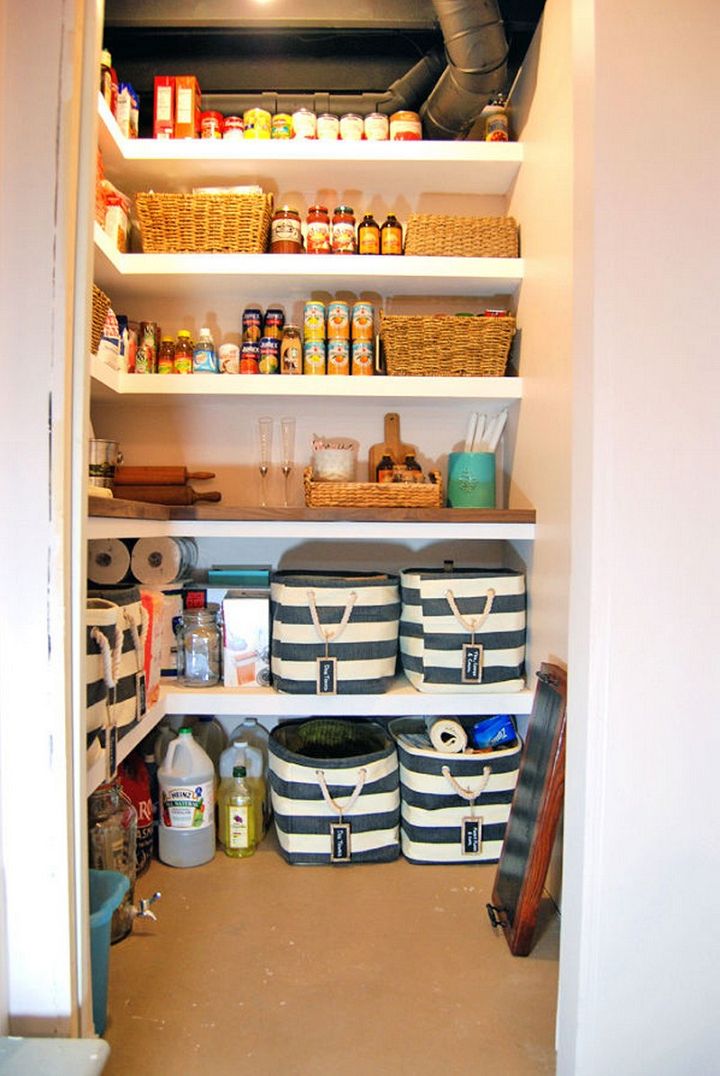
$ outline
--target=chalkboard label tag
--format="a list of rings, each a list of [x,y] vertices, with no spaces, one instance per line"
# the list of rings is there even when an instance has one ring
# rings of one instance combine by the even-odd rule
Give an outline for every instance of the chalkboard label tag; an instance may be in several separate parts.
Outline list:
[[[147,711],[147,697],[145,673],[143,669],[136,673],[136,695],[137,705],[136,712],[137,720],[141,719]]]
[[[483,645],[471,643],[463,645],[462,683],[480,683],[482,680],[482,669]]]
[[[117,727],[114,723],[105,727],[101,732],[101,743],[105,750],[105,777],[106,781],[110,780],[114,777],[117,767],[117,746],[118,740]]]
[[[467,817],[462,820],[462,849],[463,855],[478,855],[482,850],[482,818],[476,817]]]
[[[317,687],[317,695],[337,694],[336,667],[337,659],[333,657],[321,657],[317,659],[317,675],[316,679]]]
[[[349,862],[351,858],[350,843],[350,823],[330,823],[331,849],[331,862]]]

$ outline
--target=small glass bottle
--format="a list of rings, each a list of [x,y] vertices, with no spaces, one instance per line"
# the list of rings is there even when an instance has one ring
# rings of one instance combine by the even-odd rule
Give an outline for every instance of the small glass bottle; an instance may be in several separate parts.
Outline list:
[[[217,619],[218,605],[212,603],[203,608],[185,609],[179,618],[176,636],[177,642],[177,669],[178,681],[181,685],[189,687],[207,687],[217,684],[220,679],[220,660],[221,646],[220,633]]]
[[[376,475],[376,479],[378,483],[392,482],[394,475],[394,465],[393,461],[389,455],[383,455],[377,466]]]
[[[220,790],[219,811],[219,842],[228,856],[235,858],[244,858],[253,854],[256,848],[255,815],[253,796],[246,782],[246,766],[234,766],[232,780],[223,783]]]
[[[380,231],[380,252],[384,255],[402,255],[402,226],[394,214],[388,213],[387,217]]]
[[[174,372],[178,374],[191,374],[193,371],[193,345],[190,332],[186,330],[180,330],[177,335],[177,339],[175,347]]]
[[[358,253],[362,255],[376,255],[380,253],[380,229],[372,214],[368,213],[363,218],[358,227]]]
[[[175,343],[172,337],[163,337],[161,343],[158,353],[157,368],[158,374],[171,374],[174,372],[175,350]]]
[[[119,941],[131,933],[133,918],[134,890],[136,870],[137,812],[127,795],[123,792],[117,776],[113,781],[102,784],[90,795],[88,803],[89,845],[90,867],[94,869],[119,871],[129,879],[129,890],[113,915],[111,927],[111,943]]]

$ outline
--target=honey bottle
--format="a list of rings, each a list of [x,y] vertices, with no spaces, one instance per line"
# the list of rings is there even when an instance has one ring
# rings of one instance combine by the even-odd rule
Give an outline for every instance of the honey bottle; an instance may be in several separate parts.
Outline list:
[[[363,218],[358,227],[358,253],[362,255],[376,255],[380,253],[380,229],[372,214],[368,213]]]
[[[380,231],[380,253],[383,255],[401,255],[403,252],[403,247],[402,226],[394,214],[388,213],[387,217]]]

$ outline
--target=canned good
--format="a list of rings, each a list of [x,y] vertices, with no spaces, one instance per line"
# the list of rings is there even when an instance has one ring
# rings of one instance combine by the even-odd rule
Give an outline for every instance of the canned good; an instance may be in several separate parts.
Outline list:
[[[305,243],[306,253],[330,253],[331,249],[329,214],[326,206],[314,205],[309,208],[307,213]]]
[[[349,375],[350,371],[350,344],[348,339],[333,339],[328,342],[327,351],[327,375]]]
[[[340,137],[342,140],[353,141],[362,140],[364,132],[364,126],[362,117],[358,114],[348,113],[341,117],[339,123]]]
[[[254,108],[245,111],[243,115],[244,127],[244,139],[270,139],[271,135],[271,129],[272,117],[269,111],[259,108]]]
[[[361,301],[354,304],[352,310],[352,337],[353,341],[372,341],[374,337],[374,308],[372,303]]]
[[[390,118],[389,128],[391,140],[422,140],[422,126],[419,114],[411,111],[399,111],[392,114]]]
[[[235,343],[226,343],[219,346],[218,352],[220,368],[221,373],[232,374],[238,374],[240,371],[240,348]]]
[[[333,214],[331,240],[333,254],[356,254],[355,216],[352,207],[342,205],[336,207]]]
[[[292,114],[292,118],[293,138],[300,139],[316,139],[317,122],[315,113],[303,107]]]
[[[258,343],[261,337],[263,321],[261,307],[246,307],[242,316],[242,343],[249,342]]]
[[[223,130],[223,118],[220,112],[214,111],[206,111],[201,114],[200,120],[201,138],[206,139],[222,138]]]
[[[364,120],[364,132],[366,140],[379,141],[388,140],[389,136],[389,120],[387,116],[376,112],[366,116]]]
[[[264,337],[273,337],[279,340],[282,338],[285,321],[285,315],[282,307],[269,307],[266,311],[264,319],[263,330]]]
[[[335,115],[328,113],[324,113],[317,117],[316,131],[318,140],[337,140],[339,136],[340,124],[339,118]]]
[[[324,340],[306,340],[304,344],[303,353],[303,373],[306,375],[325,375],[326,371],[326,352]]]
[[[244,122],[242,117],[233,115],[225,118],[223,128],[223,138],[231,140],[241,140],[244,136]]]
[[[276,209],[271,224],[271,232],[270,253],[302,253],[302,236],[300,216],[298,211],[287,206]]]
[[[304,307],[303,326],[304,336],[306,341],[324,341],[325,337],[325,307],[323,303],[318,301],[307,301]]]
[[[136,373],[157,373],[157,364],[159,329],[157,323],[142,321],[139,327],[139,334],[136,358]]]
[[[290,139],[292,136],[292,115],[285,113],[278,113],[272,116],[271,127],[271,137],[274,139]]]
[[[328,340],[349,340],[350,336],[350,308],[348,303],[341,301],[333,301],[328,304],[327,317],[327,336]]]
[[[259,374],[260,348],[259,343],[251,342],[245,342],[241,345],[240,354],[240,374]]]
[[[283,331],[280,359],[281,374],[298,375],[302,373],[302,343],[300,333],[297,327],[288,324]]]
[[[280,348],[280,340],[276,337],[266,337],[261,338],[259,346],[260,353],[259,362],[259,372],[262,374],[275,374],[279,373]]]
[[[359,340],[352,343],[352,366],[351,371],[354,376],[373,375],[374,343],[370,340]]]

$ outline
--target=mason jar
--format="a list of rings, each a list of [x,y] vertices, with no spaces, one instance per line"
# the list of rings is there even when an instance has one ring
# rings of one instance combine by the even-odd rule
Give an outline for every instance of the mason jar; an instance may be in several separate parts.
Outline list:
[[[177,646],[177,669],[178,681],[182,686],[195,687],[208,687],[220,682],[221,638],[217,615],[219,608],[217,604],[209,604],[205,607],[185,609],[178,621],[176,636]]]

